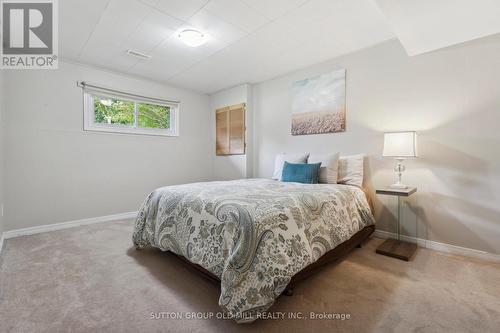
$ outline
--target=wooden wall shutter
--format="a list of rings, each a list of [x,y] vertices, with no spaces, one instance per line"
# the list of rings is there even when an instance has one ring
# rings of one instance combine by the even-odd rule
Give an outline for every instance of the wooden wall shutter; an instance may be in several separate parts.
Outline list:
[[[227,155],[236,155],[245,154],[245,109],[245,104],[234,105],[226,107],[216,110],[216,155],[220,156]]]

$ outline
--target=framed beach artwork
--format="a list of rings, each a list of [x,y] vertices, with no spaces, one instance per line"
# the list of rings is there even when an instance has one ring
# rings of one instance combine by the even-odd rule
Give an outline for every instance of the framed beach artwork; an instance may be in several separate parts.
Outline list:
[[[346,70],[342,69],[315,77],[302,80],[294,83],[292,89],[292,122],[291,135],[304,135],[343,132],[346,128],[346,89],[345,85],[346,79]]]

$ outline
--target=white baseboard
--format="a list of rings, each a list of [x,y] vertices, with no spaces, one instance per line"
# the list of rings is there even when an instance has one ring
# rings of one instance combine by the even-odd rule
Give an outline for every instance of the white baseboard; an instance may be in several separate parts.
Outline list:
[[[66,229],[81,226],[94,224],[135,218],[138,212],[124,213],[84,219],[47,225],[32,227],[7,231],[0,234],[0,255],[2,251],[4,240],[24,236],[53,231]],[[419,238],[401,235],[401,239],[405,241],[416,243],[421,247],[445,253],[464,256],[493,262],[500,263],[500,255],[463,247],[437,242]],[[374,237],[385,239],[388,238],[394,238],[397,236],[395,233],[379,230],[374,231]]]
[[[449,254],[458,255],[474,258],[497,263],[500,263],[500,255],[478,250],[457,246],[419,238],[401,235],[401,240],[409,242],[416,243],[421,247],[445,253]],[[396,238],[398,234],[380,230],[376,230],[373,235],[375,237],[384,239],[391,238]]]
[[[46,232],[59,230],[71,228],[81,226],[94,224],[99,223],[115,221],[120,220],[131,219],[136,217],[138,212],[127,212],[129,213],[124,213],[105,216],[99,217],[90,218],[59,223],[26,228],[7,231],[3,233],[3,239],[9,239],[24,236],[36,234]]]

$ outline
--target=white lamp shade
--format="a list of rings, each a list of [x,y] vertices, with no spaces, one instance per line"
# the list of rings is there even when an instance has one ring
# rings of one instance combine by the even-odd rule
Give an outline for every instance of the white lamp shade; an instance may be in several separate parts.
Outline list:
[[[406,158],[417,157],[417,136],[416,132],[410,131],[412,132],[398,132],[384,133],[384,143],[383,156],[388,157],[402,158]]]

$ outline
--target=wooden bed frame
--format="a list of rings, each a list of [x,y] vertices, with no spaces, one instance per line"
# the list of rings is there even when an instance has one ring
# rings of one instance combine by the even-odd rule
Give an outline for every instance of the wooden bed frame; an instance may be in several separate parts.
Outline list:
[[[315,262],[305,268],[292,277],[290,282],[283,293],[284,295],[291,296],[293,295],[293,290],[296,284],[323,268],[324,266],[344,257],[346,255],[353,249],[356,247],[361,247],[362,243],[375,231],[375,225],[369,225],[355,234],[348,240],[328,252]],[[199,265],[193,263],[183,257],[170,252],[172,254],[188,265],[188,266],[201,273],[204,277],[220,286],[220,279],[209,271]]]

